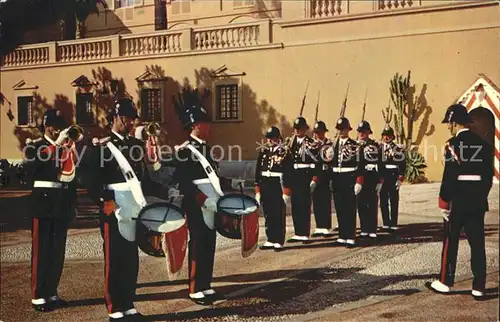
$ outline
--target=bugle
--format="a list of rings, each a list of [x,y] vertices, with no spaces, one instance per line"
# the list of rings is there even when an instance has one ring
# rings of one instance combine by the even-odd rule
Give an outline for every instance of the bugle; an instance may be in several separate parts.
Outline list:
[[[71,125],[68,129],[68,138],[73,141],[76,142],[77,142],[81,141],[84,137],[84,130],[79,125],[75,124],[73,125]]]
[[[146,133],[150,136],[159,136],[161,133],[161,128],[159,123],[155,122],[150,122],[146,127]]]

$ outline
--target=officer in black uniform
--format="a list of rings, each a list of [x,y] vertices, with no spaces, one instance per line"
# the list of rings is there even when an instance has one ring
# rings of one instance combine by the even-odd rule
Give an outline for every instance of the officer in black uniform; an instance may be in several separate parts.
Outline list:
[[[382,142],[380,145],[382,156],[382,161],[384,169],[383,184],[380,193],[380,206],[382,214],[383,224],[382,230],[394,232],[398,229],[399,195],[399,190],[404,180],[406,167],[405,156],[404,150],[394,142],[394,130],[387,123],[382,132]]]
[[[220,196],[214,191],[207,191],[206,187],[212,187],[209,175],[213,173],[220,179],[217,165],[211,155],[211,148],[206,141],[210,135],[211,127],[211,119],[199,101],[193,99],[191,104],[186,102],[183,110],[178,109],[178,115],[185,130],[190,132],[188,139],[181,145],[176,147],[176,154],[177,164],[172,180],[179,185],[180,194],[183,195],[182,207],[186,214],[190,237],[188,249],[189,265],[189,297],[195,303],[203,305],[210,305],[221,296],[211,286],[216,245],[216,233],[215,226],[210,227],[210,219],[206,216],[212,216],[217,213],[217,201]],[[209,167],[206,172],[198,157],[187,147],[189,144],[193,147],[207,160]]]
[[[74,221],[76,203],[75,156],[72,151],[74,143],[69,140],[65,122],[59,111],[55,109],[50,109],[45,112],[41,127],[42,137],[34,141],[28,140],[25,149],[27,178],[32,182],[32,241],[31,264],[32,305],[35,310],[45,312],[50,311],[60,306],[68,304],[58,296],[57,289],[63,269],[65,257],[65,249],[69,222]]]
[[[305,242],[309,241],[311,217],[311,194],[315,189],[316,183],[318,178],[315,174],[315,169],[317,160],[316,155],[317,146],[312,137],[305,135],[309,127],[304,117],[299,116],[294,122],[294,134],[286,143],[292,156],[293,162],[293,168],[290,182],[293,193],[291,197],[292,215],[295,235],[287,242]]]
[[[486,265],[484,219],[485,213],[488,209],[488,195],[492,185],[493,171],[493,154],[490,146],[466,127],[472,122],[464,105],[457,104],[449,107],[443,121],[448,127],[453,137],[446,142],[445,165],[439,196],[439,207],[443,215],[445,225],[440,277],[431,284],[426,285],[435,292],[444,293],[449,293],[454,281],[459,240],[461,229],[464,228],[471,250],[471,264],[473,275],[472,296],[479,300],[484,299],[484,295],[486,279]]]
[[[286,148],[281,143],[281,135],[280,131],[277,127],[271,126],[264,137],[269,141],[261,150],[257,160],[255,178],[255,197],[258,202],[262,204],[265,220],[267,240],[259,249],[273,249],[278,250],[282,249],[285,240],[286,226],[286,204],[291,194],[290,184],[291,156]]]
[[[359,187],[358,180],[361,180],[361,173],[358,167],[357,152],[358,154],[358,144],[348,136],[352,128],[349,121],[346,117],[342,117],[337,120],[336,128],[339,132],[338,137],[327,152],[326,160],[329,161],[331,170],[331,186],[333,193],[333,198],[338,220],[339,228],[339,237],[336,243],[350,247],[355,247],[356,223],[356,197]]]
[[[318,178],[317,184],[312,194],[314,215],[316,223],[316,228],[312,235],[313,237],[317,237],[321,236],[326,237],[332,236],[332,220],[331,216],[332,210],[332,195],[330,189],[330,169],[328,164],[325,160],[323,153],[332,143],[326,136],[326,132],[328,132],[326,125],[323,121],[317,121],[314,126],[313,130],[314,136],[317,146],[317,153],[316,174]]]
[[[358,213],[360,220],[361,231],[360,236],[364,237],[368,236],[373,239],[377,238],[378,216],[378,195],[382,187],[384,167],[383,167],[381,154],[378,143],[370,138],[372,132],[371,127],[368,121],[363,120],[358,126],[357,130],[358,134],[359,154],[359,173],[358,182],[361,186],[357,198],[357,203]]]
[[[133,126],[133,122],[138,117],[134,102],[128,98],[123,98],[115,101],[112,113],[111,136],[101,139],[93,138],[93,146],[89,148],[82,165],[85,174],[84,181],[90,196],[100,208],[100,221],[101,231],[104,241],[103,245],[105,264],[105,301],[110,321],[140,321],[144,318],[134,307],[133,299],[135,295],[139,262],[138,248],[135,239],[135,220],[130,219],[140,211],[134,198],[130,197],[128,203],[118,197],[130,190],[129,180],[134,176],[127,172],[127,180],[124,174],[124,164],[119,161],[110,147],[111,144],[121,151],[140,183],[140,188],[143,194],[160,196],[163,187],[151,181],[145,161],[146,152],[143,142],[129,135]]]

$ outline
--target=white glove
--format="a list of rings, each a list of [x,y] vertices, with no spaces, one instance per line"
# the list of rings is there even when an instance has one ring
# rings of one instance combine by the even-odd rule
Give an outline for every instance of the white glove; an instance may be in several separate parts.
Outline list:
[[[168,191],[168,197],[171,198],[175,198],[179,197],[180,193],[180,191],[178,189],[174,188],[170,188]]]
[[[442,216],[445,221],[449,221],[450,210],[445,209],[441,209],[441,212]]]
[[[362,185],[358,183],[356,183],[354,189],[355,195],[357,195],[361,192],[362,188]]]
[[[217,206],[217,199],[213,198],[207,198],[204,203],[204,207],[208,210],[215,213],[216,212],[218,211]]]
[[[260,205],[261,203],[261,195],[260,193],[256,193],[255,198],[258,204]]]
[[[120,215],[121,210],[122,210],[121,208],[117,208],[114,212],[118,222],[125,223],[131,222],[132,220],[132,218],[127,216],[124,216]]]
[[[282,197],[283,200],[286,205],[290,199],[290,196],[286,195],[287,194],[283,194]]]
[[[310,183],[310,192],[313,193],[316,187],[316,182],[312,181]]]
[[[402,184],[403,183],[399,180],[397,180],[395,186],[396,186],[396,190],[399,190]]]
[[[376,189],[377,193],[381,193],[380,192],[382,188],[383,183],[382,185],[382,183],[378,183],[376,186]]]
[[[69,128],[63,129],[65,130],[60,131],[59,135],[55,142],[57,144],[55,145],[60,145],[68,138],[68,134]]]
[[[231,187],[236,190],[239,189],[240,189],[240,185],[241,183],[241,187],[244,188],[245,179],[231,179]]]

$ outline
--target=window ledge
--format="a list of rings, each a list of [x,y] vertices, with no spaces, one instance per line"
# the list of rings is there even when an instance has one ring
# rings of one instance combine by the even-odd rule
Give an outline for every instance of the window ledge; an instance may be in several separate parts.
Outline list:
[[[243,119],[215,119],[211,122],[216,123],[243,123]]]

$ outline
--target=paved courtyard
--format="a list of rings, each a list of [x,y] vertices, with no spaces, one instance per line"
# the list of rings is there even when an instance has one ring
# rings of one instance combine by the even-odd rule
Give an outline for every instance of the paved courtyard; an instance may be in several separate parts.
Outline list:
[[[265,321],[350,321],[370,320],[423,321],[435,320],[456,321],[498,321],[499,222],[498,205],[498,185],[494,186],[490,195],[490,210],[486,217],[486,245],[488,273],[488,300],[481,302],[473,301],[471,295],[470,249],[465,239],[460,242],[457,270],[457,284],[453,295],[439,296],[425,289],[424,284],[434,278],[439,270],[442,234],[442,219],[437,206],[438,183],[414,185],[404,185],[401,189],[400,229],[396,235],[381,233],[376,243],[360,242],[357,248],[349,249],[334,245],[335,238],[319,238],[307,245],[286,244],[283,252],[257,250],[250,258],[242,259],[239,253],[239,242],[218,235],[214,287],[228,298],[208,308],[195,305],[187,299],[187,261],[182,275],[175,281],[168,281],[164,259],[142,254],[135,306],[152,321],[240,321],[244,320]],[[66,262],[60,286],[60,295],[71,303],[69,307],[48,313],[33,312],[30,303],[30,273],[29,269],[30,247],[29,219],[25,213],[27,198],[15,193],[0,193],[1,253],[1,300],[0,321],[106,321],[106,313],[103,299],[104,285],[104,268],[102,256],[102,241],[95,219],[84,216],[92,213],[92,208],[82,194],[79,207],[80,219],[72,225],[67,245]],[[292,219],[287,217],[287,235],[293,235]],[[266,240],[261,220],[261,241]]]

